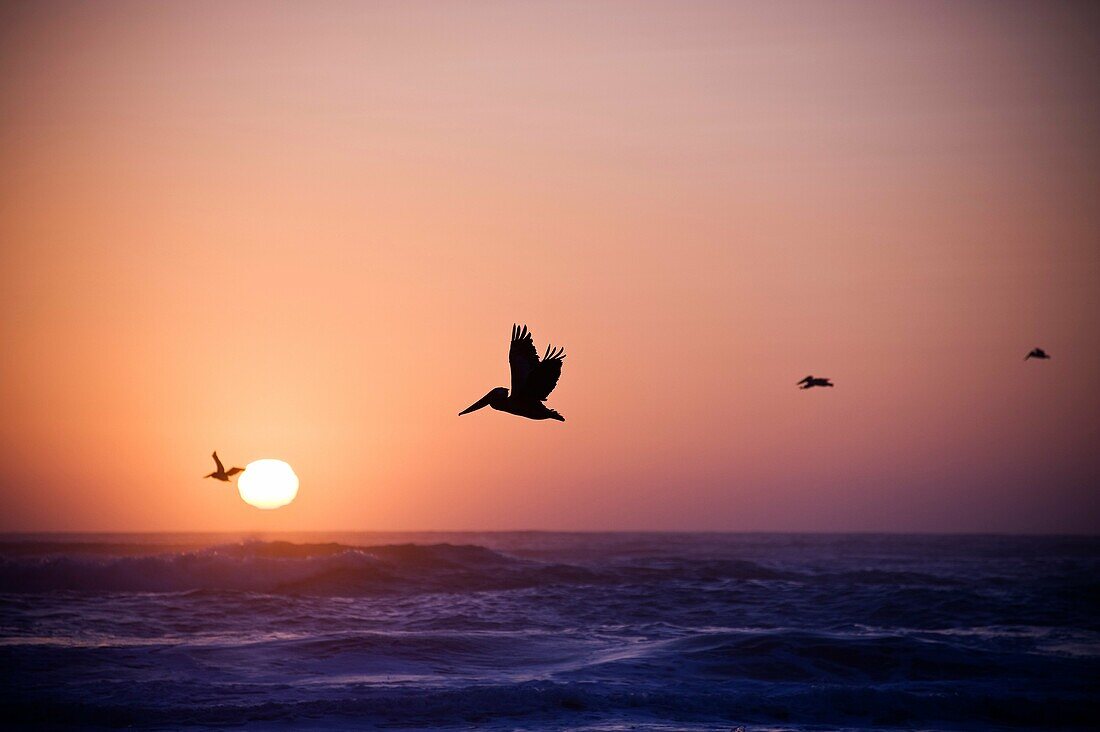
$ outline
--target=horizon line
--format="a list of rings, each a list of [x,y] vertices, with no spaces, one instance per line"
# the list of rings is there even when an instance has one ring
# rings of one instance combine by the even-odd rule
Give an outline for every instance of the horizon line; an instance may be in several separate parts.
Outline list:
[[[465,529],[285,529],[153,530],[145,531],[123,530],[82,529],[78,530],[22,530],[14,531],[0,530],[0,537],[40,536],[47,535],[115,535],[126,536],[188,534],[231,535],[270,534],[471,534],[605,534],[756,535],[883,536],[932,536],[1100,538],[1100,531],[1086,532],[984,531],[882,530],[758,530],[718,529],[612,529],[604,530],[590,529],[572,530],[550,529],[493,529],[487,530]]]

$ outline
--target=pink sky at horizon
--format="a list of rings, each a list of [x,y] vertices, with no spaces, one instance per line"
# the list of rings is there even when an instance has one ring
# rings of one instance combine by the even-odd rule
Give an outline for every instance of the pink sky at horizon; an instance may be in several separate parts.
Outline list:
[[[478,529],[1100,532],[1100,341],[1100,127],[1098,11],[1082,3],[591,3],[440,5],[413,3],[12,3],[0,10],[0,460],[0,531],[474,530]],[[512,322],[529,324],[540,352],[552,341],[569,354],[550,402],[568,422],[533,422],[486,410],[459,418],[456,413],[508,378],[507,347]],[[296,502],[271,513],[245,506],[233,487],[202,480],[215,448],[228,465],[271,456],[291,463],[302,482]],[[799,392],[794,383],[809,373],[833,378],[836,389]],[[1021,360],[1036,345],[1054,355],[1045,363]]]

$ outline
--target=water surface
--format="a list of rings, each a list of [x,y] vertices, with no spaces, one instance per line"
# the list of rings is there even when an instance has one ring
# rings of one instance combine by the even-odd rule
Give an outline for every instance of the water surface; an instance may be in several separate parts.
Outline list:
[[[753,729],[1086,729],[1100,726],[1100,539],[1063,537],[706,534],[558,534],[554,533],[362,534],[263,535],[49,535],[0,537],[0,704],[5,721],[25,725],[173,728],[456,729],[704,730]]]

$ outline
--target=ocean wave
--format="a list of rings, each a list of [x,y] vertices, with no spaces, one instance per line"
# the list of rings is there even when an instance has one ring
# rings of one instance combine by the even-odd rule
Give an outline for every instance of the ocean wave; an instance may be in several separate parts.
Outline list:
[[[528,563],[479,546],[433,545],[393,545],[373,547],[357,547],[338,544],[294,544],[287,542],[247,542],[190,551],[157,553],[143,556],[115,556],[98,553],[54,553],[48,545],[38,556],[26,551],[0,558],[0,592],[20,593],[62,590],[84,592],[176,592],[200,590],[230,590],[267,593],[337,594],[382,592],[447,577],[490,577],[498,570],[514,570]]]
[[[359,546],[331,543],[260,542],[256,541],[183,551],[163,551],[163,547],[146,546],[143,551],[127,545],[119,556],[107,546],[43,543],[0,547],[0,592],[13,593],[60,591],[95,592],[177,592],[201,590],[228,590],[282,594],[354,595],[390,592],[507,589],[564,584],[646,583],[671,578],[687,582],[792,579],[792,575],[747,560],[698,560],[684,563],[644,559],[593,566],[559,563],[516,557],[478,545],[418,544]]]

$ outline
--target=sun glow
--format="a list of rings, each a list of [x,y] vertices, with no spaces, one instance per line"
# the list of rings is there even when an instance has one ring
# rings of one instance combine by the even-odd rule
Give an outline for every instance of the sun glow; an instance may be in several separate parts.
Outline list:
[[[289,464],[278,459],[261,459],[248,464],[238,480],[238,489],[241,497],[246,503],[261,509],[275,509],[288,504],[293,501],[297,494],[300,481]]]

